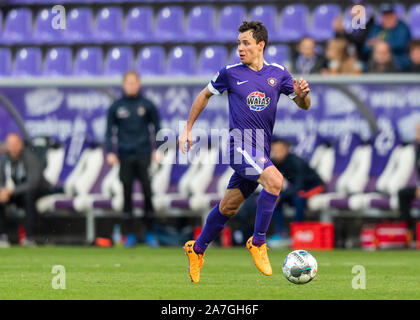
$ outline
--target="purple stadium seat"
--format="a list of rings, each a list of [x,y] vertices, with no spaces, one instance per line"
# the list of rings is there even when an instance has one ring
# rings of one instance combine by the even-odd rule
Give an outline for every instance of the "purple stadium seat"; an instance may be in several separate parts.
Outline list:
[[[127,71],[133,68],[134,61],[133,56],[134,56],[132,47],[114,47],[109,50],[106,57],[105,62],[105,68],[104,73],[108,75],[122,75]]]
[[[164,73],[165,67],[165,51],[163,47],[157,46],[151,46],[149,47],[145,47],[140,50],[137,57],[136,62],[136,70],[142,75],[160,75]]]
[[[27,8],[19,8],[17,9],[13,9],[9,11],[6,17],[4,29],[3,31],[2,42],[7,43],[23,43],[28,41],[31,39],[32,25],[32,11]]]
[[[103,42],[112,42],[120,39],[122,33],[123,23],[123,13],[121,8],[117,7],[105,7],[98,11],[96,18],[96,24],[94,33],[94,37],[96,41]]]
[[[44,67],[43,74],[46,75],[71,75],[72,71],[72,53],[71,48],[65,47],[58,47],[56,48],[52,48],[47,52],[44,63]]]
[[[39,75],[41,71],[41,64],[42,56],[40,48],[22,48],[17,51],[14,64],[13,74],[17,76],[24,76],[28,75],[33,76]]]
[[[194,6],[189,13],[188,20],[188,24],[186,30],[186,35],[185,37],[187,41],[195,41],[193,42],[202,41],[210,41],[214,38],[215,30],[215,17],[216,15],[214,7],[207,5],[203,5],[201,6]]]
[[[198,63],[197,74],[215,74],[226,64],[227,60],[227,49],[223,46],[207,46],[201,51]]]
[[[152,37],[153,27],[153,9],[150,7],[134,7],[129,10],[126,19],[126,23],[123,35],[124,39],[129,42],[146,41]]]
[[[334,4],[323,4],[316,7],[313,12],[313,18],[312,25],[309,31],[309,35],[317,41],[325,41],[333,37],[334,33],[333,27],[332,25],[335,18],[341,14],[341,9],[338,5]]]
[[[239,25],[240,25],[246,16],[246,9],[241,5],[228,5],[223,8],[220,12],[219,28],[217,31],[217,40],[224,42],[229,42],[237,40],[238,32],[237,30]]]
[[[268,32],[268,37],[269,41],[274,41],[278,40],[278,35],[276,31],[277,11],[276,7],[273,5],[259,5],[252,8],[250,12],[250,20],[255,20],[262,21],[266,27]]]
[[[33,34],[32,38],[35,43],[48,43],[57,42],[61,37],[65,30],[55,29],[52,26],[52,20],[54,16],[50,9],[43,9],[38,12],[36,17]]]
[[[281,65],[286,65],[289,63],[290,55],[290,49],[288,45],[270,45],[266,48],[265,53],[265,60],[269,63],[277,63]]]
[[[240,62],[240,60],[239,56],[238,49],[236,46],[230,53],[228,60],[228,64],[235,64]]]
[[[81,43],[86,42],[90,40],[92,36],[93,24],[93,14],[91,8],[75,8],[71,9],[67,17],[67,27],[65,35],[65,39],[70,43],[78,42]]]
[[[156,41],[178,41],[183,39],[184,33],[184,25],[183,27],[184,19],[184,11],[182,7],[176,6],[168,6],[162,8],[158,13],[156,20],[155,36],[154,37]]]
[[[288,5],[282,10],[281,15],[281,22],[280,27],[278,31],[278,36],[280,40],[285,41],[298,41],[307,34],[308,9],[306,5],[298,4],[296,5]]]
[[[74,74],[83,76],[84,75],[98,75],[102,74],[103,68],[103,53],[101,48],[97,47],[85,47],[78,50],[75,61],[74,70]]]
[[[12,66],[12,56],[11,52],[9,48],[0,48],[0,76],[7,76],[11,74]]]
[[[409,8],[408,15],[408,24],[413,38],[416,39],[420,39],[420,3],[418,4],[413,5]]]
[[[172,75],[179,74],[183,74],[187,75],[194,74],[195,70],[196,52],[194,47],[190,46],[176,46],[170,50],[168,58],[168,62],[167,73]]]

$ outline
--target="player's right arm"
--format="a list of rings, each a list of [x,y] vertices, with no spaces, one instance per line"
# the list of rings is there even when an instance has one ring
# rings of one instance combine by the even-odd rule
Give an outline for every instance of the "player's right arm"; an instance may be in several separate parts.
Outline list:
[[[187,151],[192,148],[192,137],[191,132],[193,125],[198,117],[207,105],[210,98],[213,94],[206,86],[198,95],[194,101],[191,108],[187,122],[186,126],[183,132],[178,139],[178,144],[183,153],[189,152]]]
[[[229,84],[226,66],[217,73],[209,83],[199,94],[193,103],[190,112],[187,122],[186,126],[183,132],[178,139],[178,144],[181,150],[185,153],[192,148],[192,137],[191,132],[193,125],[198,117],[207,105],[209,100],[212,95],[221,95],[225,90],[229,89]]]

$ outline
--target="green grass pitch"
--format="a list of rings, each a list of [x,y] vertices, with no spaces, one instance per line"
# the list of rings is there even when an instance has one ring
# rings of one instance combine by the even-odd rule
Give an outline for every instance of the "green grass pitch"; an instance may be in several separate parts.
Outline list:
[[[273,275],[269,277],[261,275],[257,270],[246,248],[225,249],[221,248],[209,248],[206,254],[206,262],[201,273],[201,282],[197,284],[190,283],[187,273],[187,259],[182,248],[162,248],[156,249],[140,246],[135,249],[79,247],[65,247],[13,248],[0,250],[0,299],[174,299],[318,299],[420,299],[420,255],[418,251],[408,250],[368,252],[357,250],[311,251],[318,262],[318,274],[312,282],[304,285],[294,285],[285,279],[281,270],[282,262],[288,251],[282,250],[270,250],[269,255],[273,268]],[[363,265],[366,271],[366,290],[352,288],[352,269],[354,265]],[[66,273],[66,290],[56,290],[52,288],[53,265],[63,265]]]

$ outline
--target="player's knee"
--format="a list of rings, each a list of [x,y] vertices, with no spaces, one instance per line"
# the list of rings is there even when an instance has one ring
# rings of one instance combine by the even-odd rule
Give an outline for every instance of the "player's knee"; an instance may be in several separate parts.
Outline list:
[[[237,214],[239,208],[236,207],[236,206],[228,204],[222,204],[222,202],[219,206],[219,210],[221,214],[229,218],[231,218]]]
[[[274,194],[279,194],[282,188],[283,184],[283,176],[280,174],[279,174],[269,179],[265,187],[263,188],[268,192]]]

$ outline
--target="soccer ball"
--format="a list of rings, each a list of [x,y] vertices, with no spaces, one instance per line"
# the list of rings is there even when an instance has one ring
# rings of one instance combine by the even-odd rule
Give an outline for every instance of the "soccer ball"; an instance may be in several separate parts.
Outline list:
[[[310,282],[315,276],[317,272],[317,262],[315,258],[308,252],[304,250],[296,250],[289,253],[286,257],[283,263],[283,273],[287,280],[293,283],[298,284],[304,284]]]

